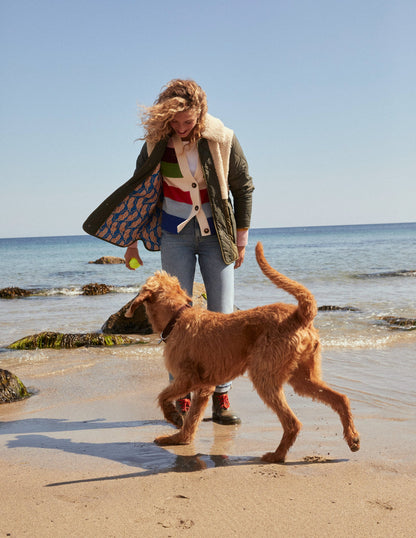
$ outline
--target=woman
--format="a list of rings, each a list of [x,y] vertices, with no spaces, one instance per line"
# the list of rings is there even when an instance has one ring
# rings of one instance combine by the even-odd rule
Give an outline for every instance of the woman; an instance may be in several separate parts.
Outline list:
[[[126,266],[131,269],[130,262],[134,257],[142,264],[136,241],[141,239],[148,250],[161,250],[162,268],[179,279],[181,285],[191,297],[197,258],[207,294],[207,309],[230,314],[234,307],[234,269],[243,263],[250,224],[253,186],[244,154],[232,130],[225,127],[221,121],[207,114],[207,102],[205,92],[192,80],[173,79],[162,91],[152,107],[148,108],[142,118],[145,143],[138,158],[133,177],[102,203],[84,223],[84,230],[93,235],[127,248],[125,255]],[[213,421],[222,424],[239,424],[241,419],[229,408],[228,392],[232,384],[228,382],[217,387],[213,395]],[[178,413],[185,414],[190,406],[190,394],[177,402]],[[231,204],[230,191],[233,199]]]

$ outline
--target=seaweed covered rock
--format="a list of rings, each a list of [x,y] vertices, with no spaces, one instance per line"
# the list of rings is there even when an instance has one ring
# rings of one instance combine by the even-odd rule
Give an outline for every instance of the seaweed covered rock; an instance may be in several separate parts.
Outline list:
[[[126,262],[123,258],[111,256],[104,256],[96,260],[88,262],[90,264],[123,264]]]
[[[152,333],[152,328],[147,317],[144,305],[142,304],[136,309],[132,318],[126,318],[124,314],[129,307],[132,301],[130,301],[117,312],[111,315],[101,328],[102,332],[108,334],[137,334],[144,335]],[[193,290],[193,304],[203,307],[206,307],[206,297],[204,284],[196,283],[195,282]]]
[[[29,394],[26,388],[19,378],[10,372],[4,369],[0,369],[0,403],[7,403],[27,398]]]
[[[132,301],[130,301],[117,312],[111,315],[104,324],[101,329],[104,334],[139,334],[144,335],[152,333],[152,328],[148,320],[144,305],[142,304],[136,309],[132,318],[126,318],[124,314],[129,307]]]
[[[327,305],[323,305],[319,307],[318,306],[318,311],[346,311],[359,312],[359,309],[355,307],[351,306],[345,306]]]
[[[1,289],[0,290],[0,298],[4,298],[8,299],[10,298],[25,297],[29,296],[33,293],[32,292],[18,287],[9,287]]]
[[[26,349],[54,348],[58,349],[65,348],[72,348],[98,346],[124,345],[142,343],[136,339],[128,337],[124,335],[112,335],[97,333],[91,333],[69,334],[53,332],[43,332],[37,334],[31,335],[21,339],[9,345],[8,349]]]
[[[101,295],[106,294],[111,292],[111,288],[105,284],[94,283],[90,283],[90,284],[85,285],[82,287],[83,295]]]
[[[389,325],[389,327],[393,329],[410,330],[416,330],[416,319],[412,318],[407,318],[391,316],[383,316],[378,319],[380,319]]]

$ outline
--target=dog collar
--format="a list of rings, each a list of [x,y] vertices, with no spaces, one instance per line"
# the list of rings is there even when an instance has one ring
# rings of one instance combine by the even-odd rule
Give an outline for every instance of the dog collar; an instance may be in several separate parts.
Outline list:
[[[191,306],[191,305],[187,303],[180,308],[178,310],[170,320],[160,335],[160,339],[159,344],[163,341],[164,342],[166,341],[178,319],[182,313],[184,309],[192,307]]]

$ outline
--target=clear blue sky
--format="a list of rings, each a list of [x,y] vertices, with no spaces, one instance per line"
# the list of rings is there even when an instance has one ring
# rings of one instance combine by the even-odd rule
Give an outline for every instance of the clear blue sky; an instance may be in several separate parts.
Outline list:
[[[212,0],[208,1],[70,0],[0,0],[1,41],[1,188],[0,237],[82,234],[81,223],[108,194],[131,177],[141,142],[134,141],[143,134],[138,124],[138,104],[151,105],[164,84],[173,78],[193,78],[207,91],[209,112],[234,129],[245,151],[256,186],[252,227],[278,227],[415,221],[416,195],[415,137],[416,111],[416,2],[412,0]]]

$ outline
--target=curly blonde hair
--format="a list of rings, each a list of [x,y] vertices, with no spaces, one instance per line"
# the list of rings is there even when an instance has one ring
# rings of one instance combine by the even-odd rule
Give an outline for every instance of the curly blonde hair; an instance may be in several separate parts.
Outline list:
[[[174,132],[169,124],[177,113],[187,111],[195,111],[198,117],[197,122],[190,136],[190,141],[193,142],[200,138],[204,129],[207,110],[207,103],[206,94],[198,84],[192,80],[173,79],[164,87],[152,107],[144,107],[141,116],[141,122],[145,132],[143,139],[152,143],[156,143]]]

